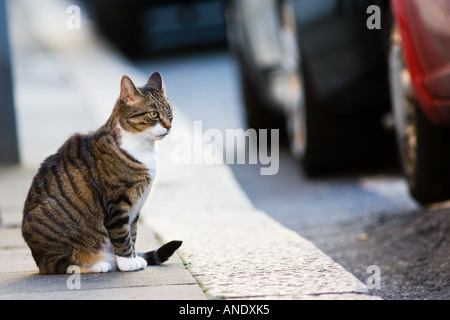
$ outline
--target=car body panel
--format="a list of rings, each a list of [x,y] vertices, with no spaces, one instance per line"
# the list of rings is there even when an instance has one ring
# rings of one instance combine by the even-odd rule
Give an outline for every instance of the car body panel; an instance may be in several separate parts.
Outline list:
[[[407,65],[410,72],[414,91],[421,107],[429,118],[436,124],[445,124],[450,125],[450,2],[446,0],[391,0],[394,13],[402,39],[402,44]]]

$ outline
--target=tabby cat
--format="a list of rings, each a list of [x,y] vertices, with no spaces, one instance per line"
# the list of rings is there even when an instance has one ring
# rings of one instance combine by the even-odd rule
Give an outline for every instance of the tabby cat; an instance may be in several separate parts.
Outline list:
[[[137,88],[128,76],[122,76],[120,94],[109,120],[96,131],[88,134],[74,134],[60,148],[57,153],[48,157],[41,165],[31,185],[24,207],[22,227],[22,234],[31,251],[41,274],[53,274],[66,273],[69,266],[77,265],[83,273],[93,273],[106,272],[118,269],[122,271],[131,271],[143,269],[148,265],[155,265],[163,263],[180,247],[182,241],[172,241],[157,250],[145,253],[135,253],[135,244],[137,229],[137,224],[141,208],[149,194],[157,169],[155,142],[163,138],[170,132],[172,120],[172,107],[166,96],[163,80],[160,74],[155,71],[144,86]]]

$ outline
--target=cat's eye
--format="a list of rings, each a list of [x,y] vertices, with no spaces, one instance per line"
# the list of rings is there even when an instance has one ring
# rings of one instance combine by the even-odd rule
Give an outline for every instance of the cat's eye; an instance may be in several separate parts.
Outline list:
[[[149,113],[151,118],[154,119],[158,118],[159,115],[158,112],[154,111],[152,111]]]

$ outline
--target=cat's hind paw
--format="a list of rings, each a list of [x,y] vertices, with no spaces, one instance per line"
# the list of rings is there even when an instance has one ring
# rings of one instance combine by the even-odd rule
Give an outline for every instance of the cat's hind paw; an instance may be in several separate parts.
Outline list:
[[[111,264],[105,261],[100,261],[102,262],[99,262],[90,267],[92,273],[104,273],[108,272],[112,270],[112,268]]]
[[[111,264],[105,261],[101,261],[92,265],[87,265],[79,267],[77,266],[69,266],[67,269],[66,273],[104,273],[108,272],[112,270],[112,268]]]
[[[116,256],[116,260],[118,268],[121,271],[134,271],[144,269],[147,265],[147,263],[143,258],[139,257],[130,258],[124,257]]]

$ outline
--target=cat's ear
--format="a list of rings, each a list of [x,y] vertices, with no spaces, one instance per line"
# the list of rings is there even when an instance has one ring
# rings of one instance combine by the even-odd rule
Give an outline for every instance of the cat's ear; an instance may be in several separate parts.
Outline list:
[[[147,82],[146,86],[150,86],[149,87],[157,90],[158,91],[164,91],[164,83],[161,74],[158,72],[154,72],[149,78]]]
[[[132,106],[137,103],[140,97],[140,95],[139,91],[136,87],[132,81],[128,76],[124,75],[122,78],[121,82],[121,86],[120,99],[126,104]]]

